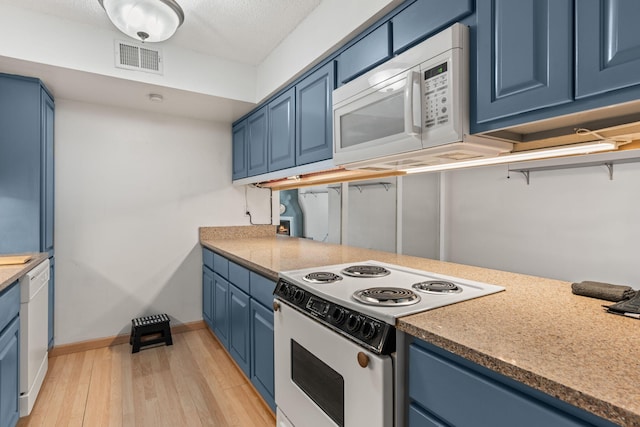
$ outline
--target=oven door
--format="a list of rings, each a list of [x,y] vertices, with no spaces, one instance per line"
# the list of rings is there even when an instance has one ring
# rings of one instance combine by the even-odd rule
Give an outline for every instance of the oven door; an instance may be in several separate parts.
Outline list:
[[[334,164],[340,165],[383,157],[390,155],[418,150],[422,148],[422,86],[420,78],[419,67],[414,68],[391,77],[375,85],[370,85],[369,80],[377,78],[390,70],[383,69],[372,76],[366,75],[359,78],[367,80],[363,83],[357,79],[334,91],[333,117],[334,121]],[[364,86],[368,86],[365,90],[359,91]]]
[[[345,426],[352,427],[387,427],[393,424],[393,364],[390,356],[377,355],[365,349],[284,303],[280,303],[280,309],[274,313],[275,389],[275,398],[278,409],[278,426],[310,427]],[[359,359],[369,359],[365,367],[360,366]]]

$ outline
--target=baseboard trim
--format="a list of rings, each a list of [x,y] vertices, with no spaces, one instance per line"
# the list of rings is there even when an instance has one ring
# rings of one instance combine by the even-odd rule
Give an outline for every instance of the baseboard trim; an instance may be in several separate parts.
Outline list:
[[[128,343],[130,338],[130,334],[122,334],[120,335],[102,338],[55,346],[49,351],[49,358],[79,352],[118,345]],[[205,321],[201,320],[202,321],[197,321],[179,324],[171,327],[172,334],[175,334],[202,329],[206,327]]]

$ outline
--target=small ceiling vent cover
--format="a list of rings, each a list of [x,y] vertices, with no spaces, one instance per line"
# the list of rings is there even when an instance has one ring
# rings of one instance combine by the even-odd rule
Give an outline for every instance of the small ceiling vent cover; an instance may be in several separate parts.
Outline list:
[[[123,41],[115,40],[115,66],[119,68],[148,72],[162,75],[163,71],[162,54],[161,50],[143,45]]]

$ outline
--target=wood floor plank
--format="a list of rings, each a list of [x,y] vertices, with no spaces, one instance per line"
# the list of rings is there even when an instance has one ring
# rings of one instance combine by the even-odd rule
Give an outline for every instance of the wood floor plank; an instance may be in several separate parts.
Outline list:
[[[173,427],[228,426],[275,427],[275,419],[242,373],[219,343],[207,329],[186,331],[173,337],[174,345],[146,348],[132,355],[130,345],[126,344],[60,355],[49,359],[49,371],[31,415],[19,420],[18,427],[76,426],[81,427]]]

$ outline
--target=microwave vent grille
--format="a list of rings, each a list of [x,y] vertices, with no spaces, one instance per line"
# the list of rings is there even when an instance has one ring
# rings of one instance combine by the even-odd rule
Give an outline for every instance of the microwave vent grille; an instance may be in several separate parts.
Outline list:
[[[123,41],[115,40],[115,66],[118,68],[141,71],[163,75],[163,69],[162,52],[158,49]]]

